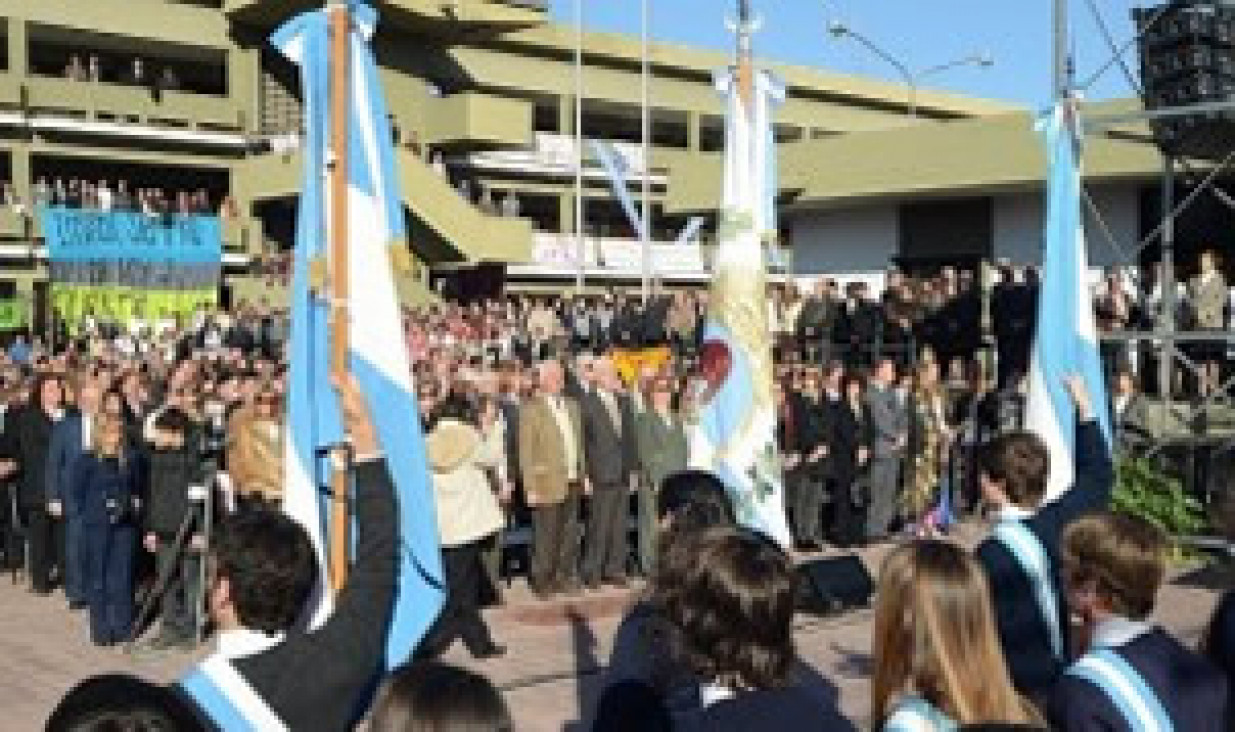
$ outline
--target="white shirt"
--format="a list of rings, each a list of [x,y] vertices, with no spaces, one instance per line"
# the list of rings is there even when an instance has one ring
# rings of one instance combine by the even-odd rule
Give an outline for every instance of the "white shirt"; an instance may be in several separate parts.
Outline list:
[[[237,659],[259,654],[276,646],[284,641],[285,635],[281,633],[270,635],[244,628],[229,630],[219,632],[216,648],[218,654],[228,659]]]
[[[82,446],[84,451],[89,452],[92,444],[93,420],[93,416],[85,413],[81,413],[82,437]]]

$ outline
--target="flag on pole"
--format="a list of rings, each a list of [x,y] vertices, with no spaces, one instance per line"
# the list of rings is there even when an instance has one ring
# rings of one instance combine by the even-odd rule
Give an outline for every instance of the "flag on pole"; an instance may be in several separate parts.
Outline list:
[[[1090,290],[1085,236],[1081,213],[1080,122],[1074,100],[1063,100],[1041,118],[1036,128],[1045,137],[1048,159],[1047,203],[1044,262],[1038,310],[1038,326],[1031,359],[1025,426],[1044,440],[1050,452],[1051,473],[1046,499],[1056,499],[1073,484],[1076,414],[1063,382],[1070,373],[1081,377],[1093,402],[1107,444],[1111,444],[1111,430]]]
[[[723,195],[711,290],[700,360],[702,377],[699,415],[690,437],[691,466],[714,472],[726,484],[740,523],[761,532],[786,547],[791,543],[783,502],[783,481],[776,438],[777,410],[774,402],[772,352],[767,315],[765,243],[776,239],[775,187],[775,149],[772,125],[775,107],[784,99],[784,88],[768,73],[754,70],[749,38],[754,26],[744,9],[738,24],[739,54],[737,67],[717,75],[717,90],[727,98],[726,141]]]
[[[400,538],[397,596],[392,611],[385,663],[388,670],[406,662],[440,610],[445,595],[430,471],[427,464],[393,272],[392,257],[407,244],[403,208],[394,165],[392,136],[377,70],[369,45],[377,19],[375,11],[363,2],[352,2],[349,44],[347,185],[350,338],[348,365],[366,399],[397,494]],[[323,449],[339,443],[343,435],[338,399],[329,382],[329,291],[323,288],[321,273],[327,271],[330,194],[326,181],[330,160],[329,10],[304,13],[280,28],[271,39],[276,48],[300,67],[305,109],[304,181],[299,205],[291,302],[292,326],[287,407],[288,440],[285,455],[285,511],[307,529],[318,558],[321,576],[308,622],[312,628],[324,621],[332,610],[326,574],[329,546],[328,497],[323,490],[332,469],[323,458]]]

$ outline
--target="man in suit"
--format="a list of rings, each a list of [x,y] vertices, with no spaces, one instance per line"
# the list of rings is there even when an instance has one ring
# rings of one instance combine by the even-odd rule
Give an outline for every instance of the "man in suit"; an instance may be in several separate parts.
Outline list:
[[[236,513],[220,526],[209,557],[208,606],[218,632],[216,651],[179,683],[179,690],[221,729],[351,730],[370,695],[384,656],[395,595],[400,547],[397,504],[393,483],[382,458],[367,407],[353,380],[342,389],[344,419],[352,450],[356,480],[357,558],[326,622],[311,633],[296,628],[311,595],[318,572],[312,547],[304,528],[280,512],[262,508]]]
[[[834,280],[819,280],[814,291],[806,300],[799,314],[796,325],[796,332],[803,352],[810,363],[827,364],[831,358],[833,332],[838,312]]]
[[[77,411],[71,412],[53,427],[46,470],[47,494],[53,500],[61,501],[64,507],[65,551],[64,583],[66,597],[72,609],[84,608],[87,603],[87,589],[85,582],[84,560],[81,549],[82,520],[79,507],[72,498],[74,492],[70,482],[73,467],[83,453],[89,450],[92,442],[94,424],[101,400],[101,390],[97,383],[87,380],[79,388],[77,398]]]
[[[867,400],[873,434],[870,468],[870,501],[867,524],[867,537],[873,541],[887,536],[896,513],[902,465],[908,443],[909,417],[907,406],[898,397],[894,390],[897,373],[893,359],[883,358],[878,362],[872,375]]]
[[[1061,590],[1058,551],[1065,528],[1083,514],[1106,508],[1115,482],[1112,461],[1082,380],[1070,377],[1065,384],[1077,411],[1074,485],[1051,503],[1043,505],[1049,476],[1050,454],[1040,437],[1028,432],[1011,432],[995,438],[983,450],[979,472],[980,490],[996,521],[992,535],[978,546],[976,556],[987,573],[998,632],[1015,688],[1032,700],[1043,702],[1063,671],[1071,646],[1069,639],[1070,617]]]
[[[638,502],[639,524],[638,528],[640,565],[645,575],[650,576],[654,567],[656,556],[656,542],[659,531],[657,505],[660,488],[666,477],[688,468],[688,441],[682,417],[673,409],[673,387],[669,378],[661,377],[650,382],[647,408],[635,413],[638,463],[641,476]]]
[[[533,592],[543,600],[557,592],[572,593],[578,590],[576,575],[579,541],[578,518],[580,497],[587,485],[584,457],[585,446],[578,404],[563,394],[564,370],[558,361],[544,361],[537,366],[537,374],[540,393],[524,405],[520,418],[519,431],[520,466],[526,500],[533,513],[533,549],[531,580]]]
[[[1135,454],[1149,446],[1152,440],[1152,434],[1150,430],[1149,404],[1144,397],[1137,389],[1135,377],[1129,370],[1119,370],[1114,379],[1114,389],[1111,399],[1111,416],[1115,427],[1117,449],[1123,452]]]
[[[594,590],[601,582],[624,588],[626,582],[625,562],[627,555],[627,523],[630,491],[636,471],[635,422],[629,400],[622,391],[622,382],[610,358],[596,360],[593,373],[594,387],[582,396],[579,403],[584,437],[584,453],[589,456],[586,470],[592,489],[586,532],[586,548],[582,569],[583,584]]]

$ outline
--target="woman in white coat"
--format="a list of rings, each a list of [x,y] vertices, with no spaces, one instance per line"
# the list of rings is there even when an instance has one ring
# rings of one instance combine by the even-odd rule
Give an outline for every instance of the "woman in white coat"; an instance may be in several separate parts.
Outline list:
[[[473,406],[460,395],[452,394],[437,406],[430,418],[426,442],[427,456],[432,474],[447,593],[446,603],[441,614],[422,644],[417,656],[433,658],[445,652],[459,637],[475,658],[490,658],[504,655],[505,649],[495,643],[480,613],[479,602],[481,583],[485,573],[481,560],[484,542],[503,527],[504,519],[490,475],[504,459],[500,446],[482,437]]]

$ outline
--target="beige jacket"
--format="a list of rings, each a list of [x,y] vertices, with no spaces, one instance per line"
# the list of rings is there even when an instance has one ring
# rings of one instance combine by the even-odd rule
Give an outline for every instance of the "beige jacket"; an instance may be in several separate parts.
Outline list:
[[[538,396],[525,404],[521,411],[519,421],[519,464],[528,505],[532,507],[562,503],[568,495],[568,473],[565,441],[546,397]],[[572,399],[564,397],[574,434],[578,461],[576,474],[581,481],[586,474],[582,425],[578,404]]]
[[[501,453],[494,450],[491,442],[483,440],[480,432],[472,426],[452,420],[442,420],[426,438],[427,458],[432,471],[437,517],[441,545],[445,547],[462,546],[488,537],[503,528],[505,521],[491,482],[485,470],[494,470],[502,459]]]

